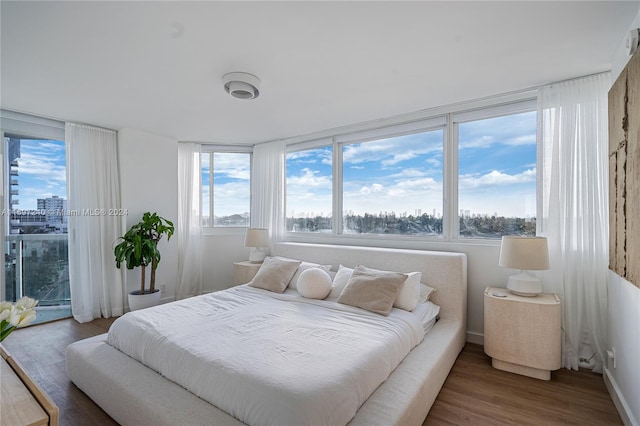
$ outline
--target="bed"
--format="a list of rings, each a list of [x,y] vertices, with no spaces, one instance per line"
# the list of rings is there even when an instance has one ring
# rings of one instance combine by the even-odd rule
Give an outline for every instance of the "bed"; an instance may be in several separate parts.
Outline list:
[[[422,273],[422,282],[437,289],[430,300],[439,306],[439,319],[419,343],[396,366],[392,364],[390,374],[380,383],[372,382],[372,393],[356,403],[359,407],[348,423],[354,425],[421,425],[465,342],[466,318],[466,256],[460,253],[289,243],[278,243],[272,250],[273,255],[331,266],[335,272],[339,265],[351,266],[365,265],[382,270],[402,272],[418,271]],[[293,424],[298,417],[277,417],[263,421],[259,413],[253,415],[234,412],[235,417],[208,402],[208,391],[220,393],[214,383],[232,383],[228,377],[212,376],[205,383],[214,382],[210,388],[186,390],[181,380],[180,371],[163,371],[164,376],[112,346],[119,343],[105,334],[77,342],[68,347],[66,357],[68,375],[75,384],[119,423],[125,425],[205,425],[243,425],[236,417],[244,418],[250,424]],[[251,299],[254,289],[235,288],[228,292],[223,292],[225,297],[248,294]],[[274,413],[291,411],[291,408],[274,408]],[[209,298],[194,298],[194,302],[209,303]],[[334,418],[328,417],[321,423],[334,424]],[[181,304],[177,302],[167,309],[181,309]],[[258,385],[251,384],[246,389],[261,389]],[[278,398],[290,401],[292,395]],[[146,361],[161,371],[162,367]],[[238,391],[228,388],[229,395]],[[284,293],[281,298],[294,297]],[[251,391],[242,397],[250,398]],[[192,364],[188,361],[174,364]],[[262,395],[275,393],[262,391]],[[278,312],[282,308],[270,309]]]

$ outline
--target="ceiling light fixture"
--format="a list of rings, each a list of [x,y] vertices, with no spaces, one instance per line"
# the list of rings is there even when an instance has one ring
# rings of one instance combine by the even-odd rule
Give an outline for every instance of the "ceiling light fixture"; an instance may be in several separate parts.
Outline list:
[[[224,75],[223,79],[225,91],[235,98],[242,99],[253,99],[259,96],[260,79],[251,74],[240,72],[232,72]]]

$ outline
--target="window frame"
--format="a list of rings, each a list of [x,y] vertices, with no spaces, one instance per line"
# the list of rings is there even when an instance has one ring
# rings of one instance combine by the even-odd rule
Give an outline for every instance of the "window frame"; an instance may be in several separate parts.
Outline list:
[[[65,143],[65,151],[67,148],[67,144],[65,136],[65,123],[61,121],[36,116],[3,109],[0,109],[0,133],[4,144],[0,150],[0,173],[3,178],[3,183],[0,187],[0,204],[2,204],[2,210],[7,213],[11,211],[11,206],[7,205],[8,199],[8,194],[11,190],[9,170],[3,166],[8,157],[7,146],[4,142],[5,137],[14,136],[28,138],[53,140],[60,141]],[[5,253],[6,241],[6,237],[10,229],[10,214],[5,214],[0,220],[0,243],[2,247],[2,252]],[[5,280],[6,270],[0,274],[0,300],[6,300],[6,284]],[[64,234],[67,238],[69,241],[69,234]]]
[[[296,234],[296,232],[286,231],[287,212],[286,193],[287,184],[286,179],[286,170],[287,154],[320,148],[330,146],[332,147],[332,205],[331,209],[333,222],[332,231],[330,235],[334,235],[335,229],[335,225],[336,211],[340,211],[341,203],[341,199],[338,207],[335,194],[338,189],[336,185],[336,171],[334,166],[337,160],[336,161],[335,137],[331,137],[329,138],[322,138],[296,143],[287,145],[285,151],[285,158],[284,162],[285,166],[284,199],[284,215],[283,219],[284,223],[283,228],[286,234]],[[297,234],[315,235],[318,233],[304,232],[298,232]],[[341,189],[341,181],[340,183],[340,191]]]
[[[458,125],[465,122],[493,118],[537,110],[537,93],[534,89],[520,92],[504,95],[432,109],[389,119],[331,130],[305,138],[291,139],[286,142],[285,154],[329,145],[328,140],[332,147],[332,201],[333,228],[331,233],[296,232],[286,231],[284,241],[301,242],[334,243],[343,244],[349,242],[361,245],[375,245],[380,242],[398,241],[405,247],[417,242],[451,243],[469,245],[500,245],[500,239],[473,238],[461,238],[459,234],[458,190],[459,154]],[[342,234],[343,222],[342,212],[343,200],[343,163],[342,154],[344,144],[363,143],[388,137],[443,129],[443,233],[439,236],[412,235]],[[540,216],[539,194],[540,188],[536,183],[536,216]],[[443,121],[443,125],[428,127],[423,123],[439,123]],[[283,229],[286,229],[286,189],[285,192],[285,209]],[[541,168],[537,166],[538,182]],[[535,163],[541,163],[538,154]],[[537,146],[540,142],[537,135]],[[381,127],[381,121],[386,123]]]
[[[214,205],[213,174],[213,155],[216,153],[245,154],[249,154],[249,169],[250,173],[249,180],[250,195],[249,210],[251,212],[253,197],[251,188],[253,176],[252,170],[253,156],[253,146],[242,145],[201,144],[200,156],[201,154],[199,172],[202,176],[202,164],[203,156],[209,155],[209,177],[208,181],[209,193],[209,217],[213,219]],[[211,226],[205,226],[201,224],[201,228],[203,235],[244,235],[246,231],[251,225],[251,216],[248,226],[240,226],[226,227],[210,225]],[[204,201],[202,195],[205,182],[201,180],[200,197],[200,211],[202,214]]]
[[[459,213],[459,189],[458,185],[459,181],[459,125],[470,122],[518,114],[537,110],[537,98],[530,98],[515,102],[457,112],[450,114],[450,122],[452,129],[452,138],[455,145],[454,154],[455,158],[451,169],[451,173],[455,173],[450,177],[453,184],[451,196],[451,216],[450,220],[451,230],[451,240],[463,242],[468,242],[469,240],[486,241],[494,241],[497,239],[475,238],[460,238]],[[538,183],[536,183],[536,205],[537,217],[539,215],[538,200]],[[536,162],[538,165],[539,160],[536,154]],[[538,166],[536,174],[540,173]],[[536,140],[536,146],[540,142]]]

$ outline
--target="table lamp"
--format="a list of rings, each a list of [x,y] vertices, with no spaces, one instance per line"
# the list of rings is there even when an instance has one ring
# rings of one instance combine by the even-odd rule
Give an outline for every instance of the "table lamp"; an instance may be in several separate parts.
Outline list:
[[[507,268],[520,269],[520,273],[512,275],[508,278],[507,287],[513,294],[524,296],[536,296],[542,292],[542,284],[540,279],[529,272],[531,270],[544,270],[549,269],[549,263],[548,246],[546,237],[503,236],[502,238],[499,262],[499,266]]]
[[[249,261],[253,263],[260,263],[264,261],[266,254],[262,247],[269,247],[268,229],[263,228],[248,228],[245,237],[245,247],[251,247],[252,249],[249,256]]]

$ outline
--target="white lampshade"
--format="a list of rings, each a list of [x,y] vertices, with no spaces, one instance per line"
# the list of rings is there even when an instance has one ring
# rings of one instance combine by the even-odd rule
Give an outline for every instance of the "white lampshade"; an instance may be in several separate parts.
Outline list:
[[[263,228],[248,228],[246,232],[245,239],[245,247],[264,247],[269,246],[268,230]]]
[[[252,247],[249,257],[250,262],[258,263],[262,262],[266,258],[266,253],[261,249],[264,247],[268,247],[269,245],[268,230],[264,228],[248,228],[246,232],[245,239],[245,247]]]
[[[549,261],[547,239],[544,237],[530,237],[508,236],[503,236],[502,239],[499,262],[499,266],[508,268],[528,270],[545,270],[549,268]]]
[[[505,236],[502,239],[499,261],[499,266],[507,268],[519,269],[523,270],[518,274],[510,276],[507,284],[507,288],[517,295],[526,296],[534,296],[542,292],[542,285],[541,280],[528,272],[528,270],[544,270],[549,269],[549,260],[547,239],[544,237],[533,237]]]

